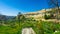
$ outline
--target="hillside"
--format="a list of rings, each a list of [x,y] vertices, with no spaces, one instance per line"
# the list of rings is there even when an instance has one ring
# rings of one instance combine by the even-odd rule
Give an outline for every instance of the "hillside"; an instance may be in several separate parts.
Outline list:
[[[14,18],[16,16],[12,16],[0,15],[0,21],[4,21],[9,20]]]

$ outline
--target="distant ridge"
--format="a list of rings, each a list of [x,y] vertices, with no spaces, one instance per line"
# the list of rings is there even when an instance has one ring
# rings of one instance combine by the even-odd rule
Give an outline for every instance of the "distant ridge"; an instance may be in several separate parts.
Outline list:
[[[5,20],[12,19],[16,16],[8,16],[0,14],[0,20]]]

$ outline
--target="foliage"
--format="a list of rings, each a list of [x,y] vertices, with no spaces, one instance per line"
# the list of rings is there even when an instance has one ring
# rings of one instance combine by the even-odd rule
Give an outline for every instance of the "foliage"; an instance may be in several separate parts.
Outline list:
[[[46,19],[50,19],[51,17],[51,15],[46,15],[45,13],[44,18]]]
[[[22,18],[22,22],[21,20],[19,24],[18,20],[7,20],[7,23],[9,24],[1,25],[0,26],[0,34],[21,34],[22,33],[22,29],[25,28],[31,28],[29,27],[33,28],[33,29],[36,33],[37,34],[54,34],[55,30],[56,31],[60,31],[60,24],[58,23],[51,22],[43,21],[39,21],[41,20],[37,21],[35,19],[29,18]],[[60,32],[56,32],[58,33]]]

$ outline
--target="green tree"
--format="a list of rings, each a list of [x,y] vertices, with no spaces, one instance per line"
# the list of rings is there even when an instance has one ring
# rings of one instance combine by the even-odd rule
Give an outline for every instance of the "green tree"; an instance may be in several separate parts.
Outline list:
[[[22,12],[19,12],[17,17],[19,18],[17,18],[19,23],[20,23],[20,22],[25,20],[25,16],[22,14],[20,13]]]

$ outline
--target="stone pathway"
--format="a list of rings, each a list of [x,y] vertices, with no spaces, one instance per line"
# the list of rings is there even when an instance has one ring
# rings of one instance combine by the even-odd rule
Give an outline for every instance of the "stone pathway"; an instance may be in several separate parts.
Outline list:
[[[36,34],[32,28],[25,28],[23,29],[22,30],[22,34]]]

